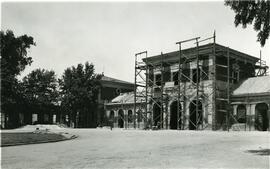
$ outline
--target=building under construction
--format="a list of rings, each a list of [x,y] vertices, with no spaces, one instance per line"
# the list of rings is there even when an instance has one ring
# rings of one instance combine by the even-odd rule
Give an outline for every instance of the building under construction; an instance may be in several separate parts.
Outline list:
[[[216,43],[216,38],[214,33],[213,37],[201,40],[200,37],[182,41],[176,43],[178,50],[173,52],[165,53],[155,56],[148,57],[146,51],[135,54],[135,83],[134,92],[122,94],[106,105],[107,115],[114,124],[114,127],[127,128],[139,128],[193,130],[202,130],[206,129],[217,130],[221,129],[226,130],[230,129],[234,124],[239,124],[247,130],[265,130],[269,129],[270,85],[270,79],[267,75],[268,66],[261,59],[221,45]],[[194,47],[184,48],[186,43],[194,44]],[[259,83],[263,83],[264,87],[261,90],[257,90]]]

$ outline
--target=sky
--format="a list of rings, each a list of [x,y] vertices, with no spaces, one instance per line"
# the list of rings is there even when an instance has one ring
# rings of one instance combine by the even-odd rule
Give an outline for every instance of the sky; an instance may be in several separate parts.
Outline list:
[[[215,29],[218,43],[251,55],[258,57],[261,49],[262,51],[262,57],[270,66],[270,44],[269,39],[262,49],[257,39],[257,34],[251,25],[244,29],[240,26],[235,28],[234,21],[234,13],[229,7],[225,6],[223,1],[197,1],[187,2],[183,1],[175,2],[110,2],[112,1],[94,2],[5,2],[1,4],[1,30],[11,29],[17,37],[24,34],[34,37],[36,44],[29,51],[28,55],[33,58],[33,63],[22,72],[21,77],[25,76],[34,69],[39,68],[54,70],[60,78],[67,67],[75,66],[80,63],[84,63],[87,61],[95,65],[96,73],[100,73],[104,72],[105,75],[134,83],[134,55],[139,52],[147,50],[149,56],[160,54],[177,50],[178,47],[175,42],[199,36],[205,38],[212,36]]]

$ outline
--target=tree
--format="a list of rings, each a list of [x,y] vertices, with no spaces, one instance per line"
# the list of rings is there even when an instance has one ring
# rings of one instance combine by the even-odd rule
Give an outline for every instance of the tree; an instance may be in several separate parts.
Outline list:
[[[226,0],[225,3],[226,6],[230,6],[231,8],[235,13],[235,26],[242,25],[244,29],[249,24],[254,24],[254,30],[258,32],[257,37],[257,41],[259,41],[262,47],[263,46],[265,45],[266,41],[269,37],[270,29],[270,1],[268,0],[264,0],[240,1],[241,0],[234,1],[230,0]]]
[[[23,78],[22,83],[23,92],[22,93],[24,100],[25,107],[27,107],[27,111],[24,113],[29,115],[28,116],[27,120],[31,122],[31,114],[34,113],[39,114],[39,119],[38,123],[48,123],[51,121],[52,117],[53,114],[57,114],[58,104],[59,99],[58,84],[55,72],[51,70],[52,71],[50,71],[43,69],[36,69]],[[46,114],[49,119],[44,119],[44,118],[45,113]]]
[[[16,127],[17,123],[16,121],[17,113],[16,105],[20,97],[18,97],[18,83],[17,76],[24,70],[26,66],[32,64],[32,57],[27,56],[28,50],[31,46],[35,45],[34,39],[30,36],[24,35],[17,37],[15,37],[12,31],[9,30],[5,32],[0,30],[0,34],[1,42],[0,40],[1,58],[1,102],[1,113],[5,113],[5,117],[9,117],[10,121],[8,122],[7,127]]]
[[[98,84],[98,80],[101,76],[94,74],[94,65],[87,62],[83,65],[78,63],[77,67],[72,66],[72,67],[66,69],[61,79],[59,80],[61,92],[61,106],[66,113],[69,117],[69,123],[74,122],[75,127],[96,127],[96,116],[95,111],[97,107],[97,98],[99,85]]]

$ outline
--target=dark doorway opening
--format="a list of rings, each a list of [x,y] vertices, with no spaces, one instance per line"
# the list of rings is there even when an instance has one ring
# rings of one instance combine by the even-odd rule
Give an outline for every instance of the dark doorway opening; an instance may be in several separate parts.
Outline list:
[[[137,112],[137,118],[138,122],[142,122],[142,110],[140,108]]]
[[[155,103],[153,107],[153,118],[154,126],[160,127],[161,121],[161,104],[159,103]]]
[[[191,130],[195,130],[199,128],[197,127],[203,123],[203,116],[202,118],[203,112],[202,105],[201,101],[198,101],[198,112],[196,112],[196,100],[193,100],[190,104],[189,109],[190,109],[189,113],[190,111],[189,118],[189,129]]]
[[[177,104],[178,102],[179,101],[175,101],[171,104],[170,109],[170,129],[175,129],[173,130],[177,129],[177,123],[179,123],[179,127],[181,128],[181,105]],[[179,116],[177,116],[177,110],[179,105]],[[179,122],[178,120],[179,118]]]
[[[269,128],[269,124],[268,109],[269,109],[267,104],[265,103],[261,103],[257,104],[255,108],[256,112],[255,123],[255,129],[261,131],[265,131]]]
[[[111,121],[114,121],[114,111],[112,109],[110,112],[110,116],[109,117]]]
[[[133,121],[133,119],[132,110],[128,110],[128,123],[132,123]]]
[[[121,108],[118,112],[118,126],[119,128],[123,128],[124,126],[124,113],[122,109]]]

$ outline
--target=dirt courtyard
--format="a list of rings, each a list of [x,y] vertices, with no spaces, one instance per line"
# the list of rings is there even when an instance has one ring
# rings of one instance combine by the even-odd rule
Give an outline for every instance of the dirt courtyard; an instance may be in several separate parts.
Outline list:
[[[238,132],[204,131],[176,131],[170,130],[156,131],[126,130],[114,129],[111,131],[107,129],[63,129],[79,136],[77,139],[53,143],[37,144],[6,147],[2,147],[1,164],[3,169],[9,168],[12,169],[22,168],[27,169],[42,169],[61,168],[65,169],[92,168],[111,169],[130,168],[136,168],[140,169],[147,168],[158,168],[162,169],[173,168],[269,168],[270,132]]]

